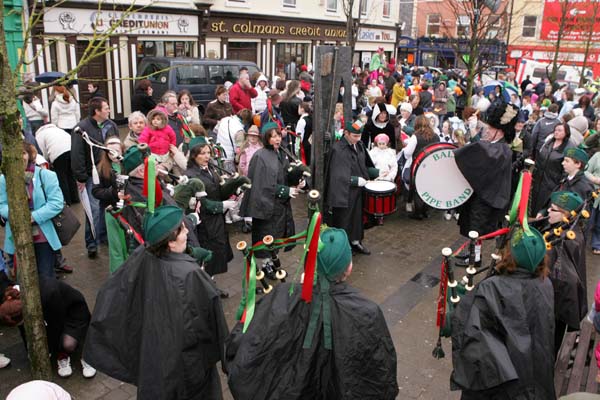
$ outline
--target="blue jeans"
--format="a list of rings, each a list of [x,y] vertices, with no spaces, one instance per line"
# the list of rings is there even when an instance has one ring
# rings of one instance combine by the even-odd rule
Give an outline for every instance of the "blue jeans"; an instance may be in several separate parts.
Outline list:
[[[34,247],[37,265],[38,272],[39,276],[43,276],[54,279],[56,277],[54,268],[55,264],[55,253],[51,246],[46,242],[40,243],[34,243]]]
[[[600,209],[594,207],[592,210],[590,221],[589,220],[591,235],[591,243],[592,249],[600,250]]]
[[[103,212],[100,208],[99,200],[92,195],[92,188],[93,184],[91,176],[86,182],[86,190],[90,203],[96,236],[95,239],[92,235],[91,227],[87,218],[85,220],[85,238],[86,248],[89,250],[96,249],[100,243],[107,243],[107,235],[105,221],[103,217]]]

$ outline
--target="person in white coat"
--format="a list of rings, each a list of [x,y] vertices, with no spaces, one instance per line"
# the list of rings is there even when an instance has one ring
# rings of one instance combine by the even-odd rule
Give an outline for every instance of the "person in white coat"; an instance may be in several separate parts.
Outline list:
[[[264,74],[261,74],[257,80],[255,87],[257,92],[257,96],[251,99],[252,109],[253,114],[260,114],[266,109],[267,103],[268,94],[270,90],[268,86],[268,80]]]
[[[379,171],[379,180],[394,182],[397,174],[398,167],[395,150],[388,147],[389,141],[388,135],[384,134],[378,134],[374,140],[375,146],[368,152],[375,166]]]
[[[38,144],[44,158],[52,164],[52,169],[57,175],[59,185],[66,203],[70,205],[79,201],[77,186],[71,170],[71,139],[69,133],[53,124],[49,124],[41,126],[36,134]]]
[[[55,96],[51,108],[51,123],[71,134],[73,129],[79,122],[81,117],[80,112],[80,108],[78,103],[64,86],[55,86],[54,89]]]

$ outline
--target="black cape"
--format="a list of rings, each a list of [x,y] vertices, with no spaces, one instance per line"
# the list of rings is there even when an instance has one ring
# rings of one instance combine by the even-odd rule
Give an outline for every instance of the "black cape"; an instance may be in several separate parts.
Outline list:
[[[312,305],[304,302],[300,297],[301,287],[295,284],[293,295],[289,295],[290,283],[277,285],[272,294],[261,299],[256,305],[254,317],[246,333],[242,334],[242,325],[238,324],[232,331],[227,343],[227,356],[229,371],[229,386],[234,399],[242,400],[284,399],[288,400],[303,399],[319,400],[332,399],[368,399],[387,400],[395,399],[398,392],[396,376],[396,352],[381,310],[376,304],[360,295],[357,290],[344,283],[333,284],[330,290],[333,346],[332,351],[324,349],[323,328],[320,320],[310,349],[303,350],[303,343],[309,320]]]
[[[556,319],[563,322],[574,330],[579,330],[581,320],[586,316],[588,310],[586,281],[587,283],[585,248],[585,241],[583,233],[579,227],[575,227],[573,230],[577,236],[572,240],[562,240],[554,246],[548,253],[550,272],[550,278],[553,284],[555,296],[555,311]]]
[[[140,246],[119,269],[108,280],[99,291],[84,350],[84,358],[92,366],[112,377],[138,386],[137,397],[142,400],[222,399],[215,366],[217,362],[223,359],[224,343],[228,331],[218,294],[210,278],[198,265],[194,259],[187,255],[170,253],[159,259]]]
[[[457,307],[452,318],[453,371],[451,377],[451,389],[463,389],[462,399],[529,400],[555,400],[553,375],[554,367],[554,300],[552,284],[549,279],[538,278],[525,271],[518,269],[514,274],[489,277],[480,282],[472,293],[463,297]]]
[[[455,158],[458,168],[474,190],[474,194],[460,209],[459,225],[461,234],[467,236],[469,231],[474,230],[481,235],[492,232],[500,227],[504,215],[509,206],[511,191],[512,153],[508,145],[503,141],[496,142],[478,141],[454,150]]]

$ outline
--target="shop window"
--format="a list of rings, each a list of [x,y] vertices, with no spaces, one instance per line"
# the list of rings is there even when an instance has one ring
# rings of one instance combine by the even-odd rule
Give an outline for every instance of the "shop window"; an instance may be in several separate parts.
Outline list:
[[[360,2],[360,13],[361,17],[366,17],[368,13],[368,0],[362,0],[362,2]]]
[[[463,37],[468,35],[469,33],[469,29],[470,21],[469,16],[465,15],[461,15],[457,17],[456,28],[456,33],[458,37]]]
[[[57,53],[57,40],[52,39],[48,45],[47,50],[50,54],[50,67],[49,71],[59,71],[57,61],[58,60]]]
[[[431,14],[427,16],[427,35],[430,36],[439,36],[440,34],[441,19],[441,15],[439,14]]]
[[[522,35],[523,37],[534,38],[535,38],[536,34],[537,18],[537,16],[524,16],[523,22]]]
[[[278,43],[276,49],[276,69],[286,72],[287,79],[297,79],[299,76],[299,67],[307,62],[306,55],[309,54],[309,44],[299,43]]]
[[[436,53],[424,52],[421,57],[421,65],[426,66],[436,66]]]
[[[137,55],[138,61],[142,58],[147,56],[166,57],[193,57],[193,49],[196,42],[190,41],[139,41],[137,48]]]
[[[283,7],[286,8],[296,8],[296,0],[283,0]]]
[[[391,12],[391,0],[383,0],[383,4],[382,17],[386,18],[390,18]]]
[[[337,12],[337,0],[327,0],[327,11],[330,12]]]

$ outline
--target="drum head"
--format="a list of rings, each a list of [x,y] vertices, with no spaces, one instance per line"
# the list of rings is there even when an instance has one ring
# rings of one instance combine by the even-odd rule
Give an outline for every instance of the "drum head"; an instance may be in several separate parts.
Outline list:
[[[381,193],[390,191],[394,191],[396,190],[396,186],[393,182],[387,181],[370,181],[366,183],[365,188],[367,191],[377,193]]]
[[[461,173],[456,164],[453,151],[454,147],[437,148],[424,157],[416,169],[414,178],[416,191],[419,196],[426,204],[434,208],[441,209],[452,209],[458,207],[466,202],[470,198],[473,193],[473,189]]]

